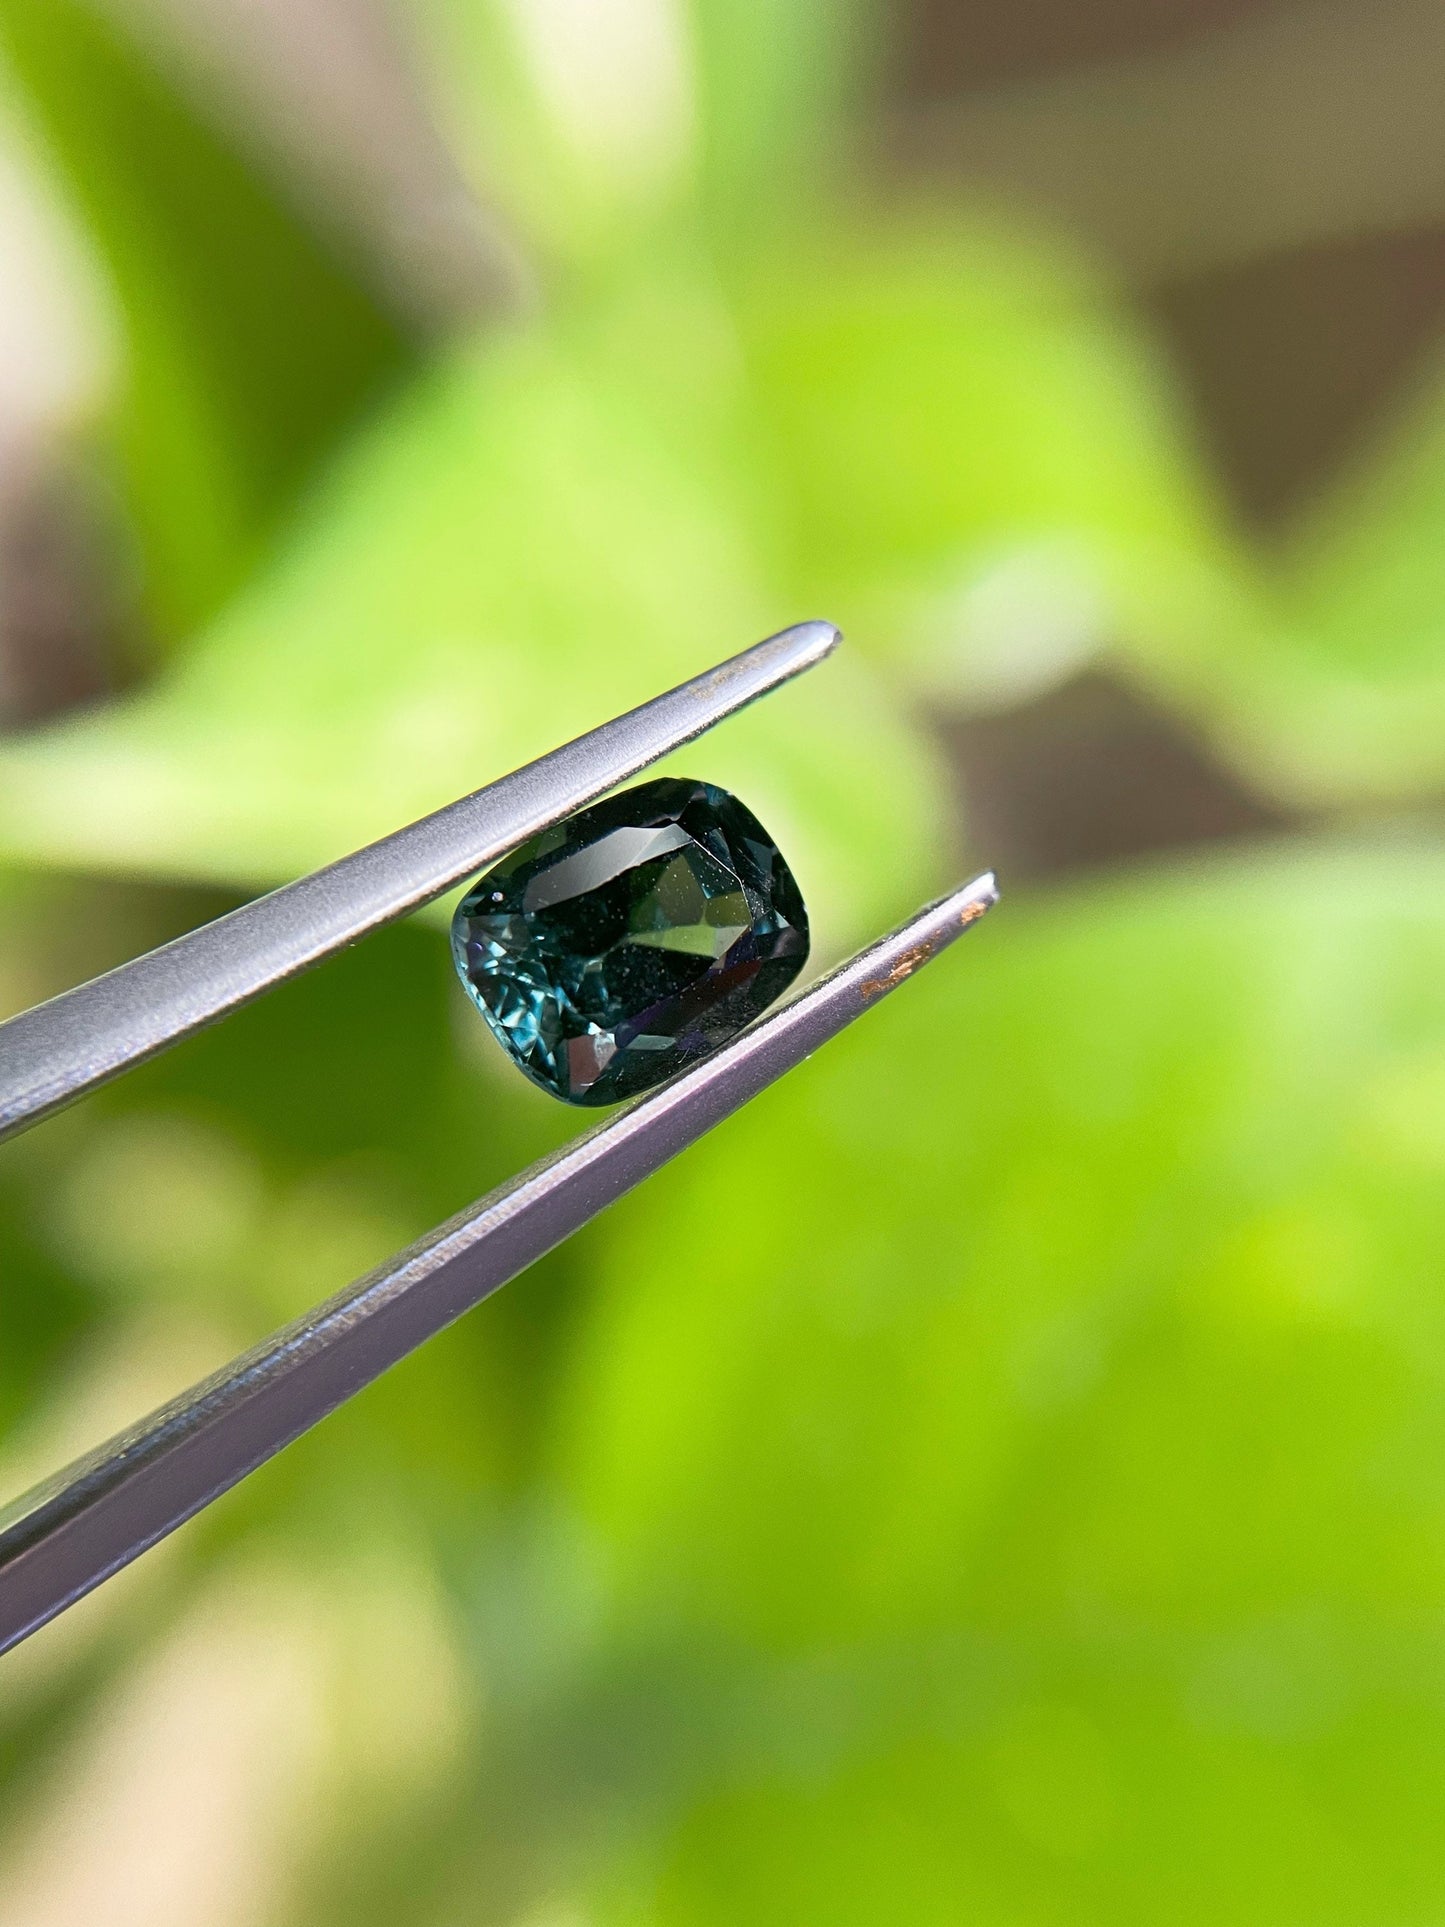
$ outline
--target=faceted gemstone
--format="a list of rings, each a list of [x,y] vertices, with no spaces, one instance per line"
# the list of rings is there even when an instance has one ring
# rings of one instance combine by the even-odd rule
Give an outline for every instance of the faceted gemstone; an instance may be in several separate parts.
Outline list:
[[[608,1105],[657,1084],[726,1043],[771,1004],[799,973],[809,952],[808,924],[800,892],[778,849],[750,811],[728,792],[704,783],[659,778],[603,801],[523,845],[477,881],[456,910],[452,944],[459,974],[503,1045],[533,1082],[564,1100],[581,1105]]]

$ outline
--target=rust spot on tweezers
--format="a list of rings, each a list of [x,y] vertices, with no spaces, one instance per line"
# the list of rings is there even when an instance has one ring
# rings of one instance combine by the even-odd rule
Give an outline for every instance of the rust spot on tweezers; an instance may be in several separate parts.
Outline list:
[[[933,956],[937,946],[936,940],[931,939],[913,946],[901,953],[883,975],[865,981],[860,987],[861,995],[868,1001],[897,987]],[[975,911],[962,919],[965,926],[982,911]]]

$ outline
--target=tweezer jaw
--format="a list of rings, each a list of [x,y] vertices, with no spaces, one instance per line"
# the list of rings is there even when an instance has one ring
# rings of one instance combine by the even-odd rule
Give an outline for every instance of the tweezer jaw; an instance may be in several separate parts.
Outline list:
[[[430,1337],[491,1294],[813,1052],[938,955],[998,901],[993,875],[984,875],[939,901],[759,1021],[712,1057],[548,1158],[108,1444],[0,1512],[0,1652],[20,1641],[209,1503]]]
[[[0,1139],[12,1135],[363,937],[418,908],[735,712],[825,659],[841,639],[834,625],[815,621],[791,627],[424,819],[0,1025]]]

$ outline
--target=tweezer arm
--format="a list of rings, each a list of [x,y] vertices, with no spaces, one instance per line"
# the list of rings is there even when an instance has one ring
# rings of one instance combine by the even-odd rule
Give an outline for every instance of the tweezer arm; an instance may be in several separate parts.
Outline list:
[[[389,922],[402,917],[777,686],[821,661],[840,639],[831,624],[811,621],[786,630],[412,825],[0,1025],[0,1139],[13,1134]]]
[[[582,1136],[136,1426],[0,1512],[0,1652],[10,1647],[183,1522],[407,1354],[539,1258],[799,1062],[938,954],[994,904],[997,894],[992,876],[983,876],[933,906],[761,1021],[696,1068]]]

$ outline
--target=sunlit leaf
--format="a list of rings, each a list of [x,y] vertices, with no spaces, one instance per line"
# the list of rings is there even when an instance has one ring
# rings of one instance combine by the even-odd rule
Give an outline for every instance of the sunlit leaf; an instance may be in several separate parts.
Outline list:
[[[887,15],[874,0],[691,0],[685,8],[696,59],[699,112],[699,168],[703,200],[715,231],[735,246],[743,235],[754,237],[816,195],[857,139],[860,114],[886,58]]]
[[[1438,397],[1428,388],[1380,451],[1356,468],[1280,552],[1251,551],[1229,527],[1162,359],[1139,324],[1080,262],[1034,236],[936,214],[896,220],[888,231],[810,221],[805,239],[782,254],[762,253],[742,276],[738,319],[760,422],[770,429],[781,474],[780,511],[805,599],[826,582],[840,616],[932,696],[963,708],[1020,701],[1093,660],[1146,683],[1257,786],[1297,805],[1420,795],[1445,777],[1445,585],[1435,539],[1445,493]]]
[[[1086,1668],[1074,1658],[993,1656],[1003,1691],[970,1709],[936,1708],[918,1736],[894,1740],[832,1777],[800,1765],[718,1796],[695,1812],[664,1862],[595,1907],[599,1920],[659,1927],[723,1927],[742,1918],[766,1927],[810,1919],[857,1927],[896,1917],[924,1927],[950,1927],[961,1919],[1065,1926],[1133,1920],[1273,1922],[1293,1912],[1331,1927],[1384,1918],[1383,1906],[1429,1913],[1441,1887],[1429,1788],[1443,1730],[1438,1706],[1422,1692],[1403,1715],[1375,1639],[1334,1641],[1310,1624],[1266,1628],[1198,1654],[1125,1658],[1123,1646],[1101,1647]],[[1429,1667],[1428,1646],[1416,1645],[1400,1665]]]
[[[438,115],[463,166],[481,183],[489,201],[499,200],[535,250],[551,265],[612,275],[619,254],[670,221],[691,198],[698,134],[697,82],[685,8],[676,0],[590,0],[586,6],[517,4],[517,0],[406,0]]]
[[[460,155],[543,254],[575,271],[609,274],[639,241],[701,218],[712,239],[741,250],[817,193],[857,137],[853,108],[882,68],[886,16],[872,0],[633,0],[594,0],[582,7],[496,0],[407,0],[437,107]]]
[[[1145,658],[1163,658],[1225,619],[1235,624],[1248,595],[1158,357],[1089,271],[1057,246],[975,222],[918,214],[882,224],[811,224],[804,238],[752,262],[739,299],[739,323],[761,421],[768,425],[785,482],[795,564],[807,594],[826,582],[848,620],[919,680],[953,701],[1007,701],[1137,632]]]
[[[1439,1899],[1433,1820],[1410,1784],[1443,1737],[1430,1654],[1445,1562],[1445,1383],[1437,1254],[1445,1231],[1445,921],[1435,854],[1341,848],[1073,892],[993,921],[615,1215],[561,1433],[563,1479],[608,1564],[621,1620],[738,1668],[789,1657],[811,1716],[791,1755],[785,1729],[681,1835],[656,1919],[865,1919],[888,1865],[925,1884],[906,1918],[1006,1917],[1035,1891],[1045,1918],[1236,1918],[1254,1893],[1306,1892],[1310,1918],[1359,1919],[1313,1858],[1321,1840],[1366,1883],[1393,1866],[1417,1910]]]

